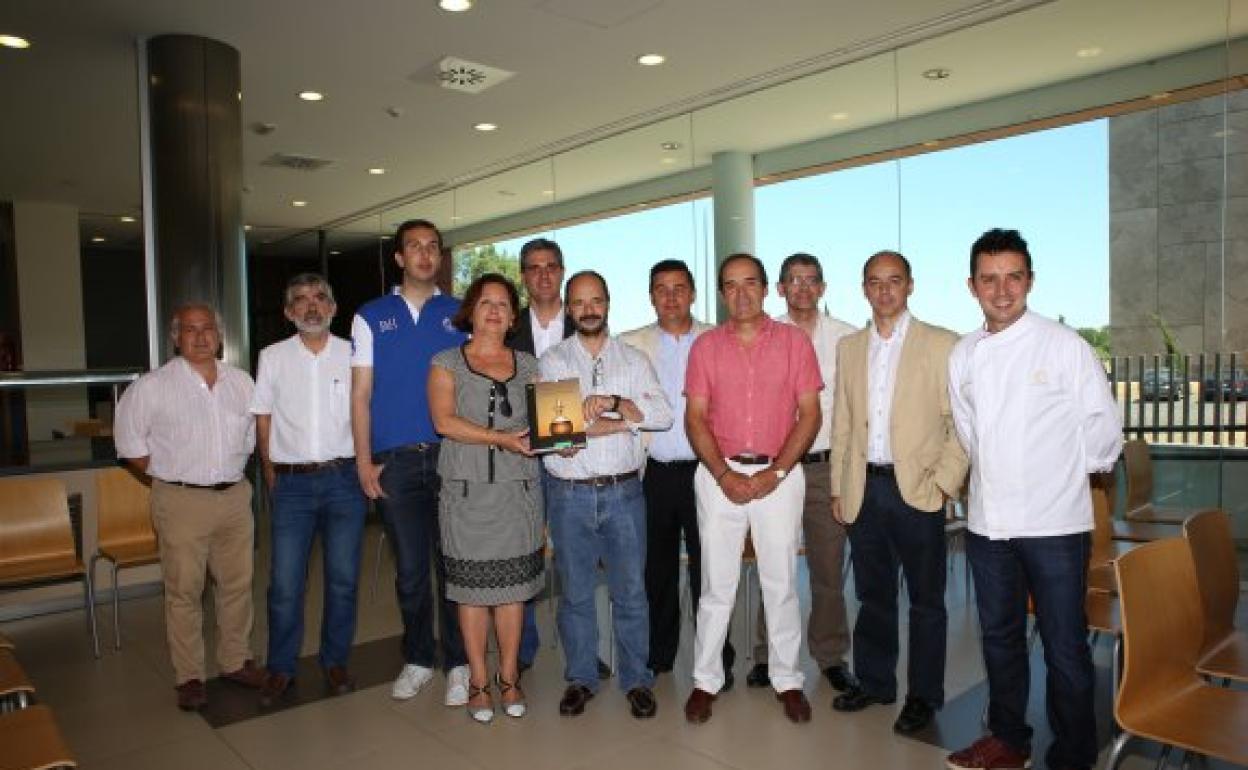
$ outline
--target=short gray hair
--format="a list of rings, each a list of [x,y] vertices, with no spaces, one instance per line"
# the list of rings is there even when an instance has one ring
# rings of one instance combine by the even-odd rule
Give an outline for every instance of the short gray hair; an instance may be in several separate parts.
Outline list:
[[[170,335],[176,341],[180,331],[180,317],[183,313],[193,310],[202,310],[212,314],[219,334],[224,335],[224,326],[223,319],[219,311],[209,303],[202,301],[188,301],[180,304],[174,309],[170,324]]]
[[[322,275],[312,272],[305,272],[297,275],[290,279],[286,285],[284,307],[288,307],[293,303],[295,291],[304,287],[311,287],[322,288],[325,292],[330,303],[336,305],[335,299],[332,287]]]

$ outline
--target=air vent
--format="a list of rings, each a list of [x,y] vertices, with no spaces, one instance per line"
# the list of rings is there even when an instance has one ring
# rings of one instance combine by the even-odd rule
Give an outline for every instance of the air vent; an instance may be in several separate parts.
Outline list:
[[[445,88],[465,93],[476,94],[494,86],[513,76],[515,73],[486,65],[452,57],[446,57],[439,62],[437,68],[437,77],[440,85]]]
[[[264,166],[284,168],[292,170],[308,172],[319,170],[333,163],[332,160],[308,156],[283,153],[275,153],[260,163]]]

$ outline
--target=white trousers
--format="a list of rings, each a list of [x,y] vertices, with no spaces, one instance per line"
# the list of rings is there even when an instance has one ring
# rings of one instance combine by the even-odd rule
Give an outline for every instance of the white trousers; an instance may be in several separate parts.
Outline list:
[[[728,499],[703,464],[698,467],[694,480],[701,547],[701,596],[697,611],[693,677],[695,687],[715,695],[725,683],[721,654],[733,611],[741,570],[743,546],[747,530],[752,534],[768,633],[769,679],[777,692],[803,688],[804,676],[798,667],[802,636],[800,611],[796,588],[796,570],[805,488],[802,466],[798,464],[769,496],[739,506]],[[765,470],[765,466],[748,466],[728,461],[733,470],[749,475]]]

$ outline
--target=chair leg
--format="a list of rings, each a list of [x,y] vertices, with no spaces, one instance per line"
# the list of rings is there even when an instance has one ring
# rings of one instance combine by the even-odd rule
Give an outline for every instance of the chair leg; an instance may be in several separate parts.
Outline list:
[[[111,570],[114,634],[115,650],[121,650],[120,615],[119,582],[119,566],[117,562],[113,560]]]
[[[92,647],[95,659],[99,659],[101,655],[96,618],[94,582],[89,568],[83,575],[85,609],[92,641]]]
[[[1115,770],[1123,758],[1125,749],[1132,736],[1130,733],[1123,731],[1118,734],[1113,741],[1111,749],[1108,755],[1104,766],[1104,770]]]

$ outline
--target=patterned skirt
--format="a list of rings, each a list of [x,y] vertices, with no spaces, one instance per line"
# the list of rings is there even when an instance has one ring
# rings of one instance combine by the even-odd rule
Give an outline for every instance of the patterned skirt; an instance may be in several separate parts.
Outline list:
[[[540,480],[490,482],[443,480],[440,497],[440,527],[446,578],[447,598],[458,603],[481,606],[493,606],[527,601],[537,595],[543,587],[545,562],[544,551],[545,541]]]

